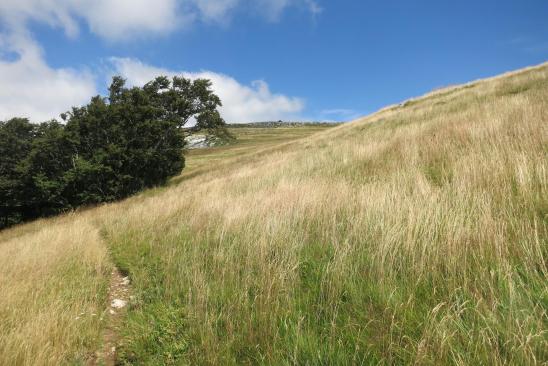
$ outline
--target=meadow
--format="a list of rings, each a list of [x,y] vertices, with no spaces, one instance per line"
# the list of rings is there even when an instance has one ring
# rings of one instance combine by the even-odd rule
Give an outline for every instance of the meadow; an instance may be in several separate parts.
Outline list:
[[[332,365],[361,364],[476,365],[540,365],[548,363],[548,63],[493,78],[441,89],[334,128],[293,127],[272,132],[241,129],[241,144],[188,152],[186,169],[166,187],[150,190],[126,200],[12,228],[0,233],[0,364],[87,364],[101,344],[101,333],[108,319],[106,299],[110,272],[115,266],[130,277],[133,298],[119,330],[118,364],[176,365],[197,364]]]

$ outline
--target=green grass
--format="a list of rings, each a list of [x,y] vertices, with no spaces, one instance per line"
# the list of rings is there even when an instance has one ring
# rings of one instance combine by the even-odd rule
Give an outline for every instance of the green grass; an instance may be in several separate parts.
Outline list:
[[[327,130],[307,140],[310,129],[241,129],[235,145],[189,152],[187,171],[176,181],[182,194],[193,198],[159,221],[129,223],[130,231],[117,231],[108,236],[115,256],[135,278],[137,301],[126,322],[122,361],[129,363],[162,364],[427,364],[535,364],[547,361],[546,323],[547,295],[545,258],[546,254],[546,183],[543,178],[546,160],[538,160],[546,145],[538,123],[546,116],[535,114],[548,91],[539,78],[522,82],[515,76],[494,87],[487,83],[434,94],[369,122]],[[516,182],[516,171],[528,172],[529,177]],[[204,187],[188,195],[183,191],[204,183]],[[527,122],[520,124],[523,113],[529,113]],[[527,99],[529,106],[516,104]],[[522,98],[509,101],[498,98]]]
[[[548,361],[548,215],[548,113],[548,64],[535,68],[426,95],[403,107],[395,106],[349,124],[334,127],[244,128],[233,130],[240,138],[232,145],[188,152],[186,170],[167,187],[151,190],[123,202],[86,211],[76,216],[92,229],[97,228],[114,264],[131,277],[133,298],[120,331],[119,364],[174,365],[545,365]],[[19,230],[29,237],[40,234],[22,226]],[[23,245],[13,233],[4,237]]]

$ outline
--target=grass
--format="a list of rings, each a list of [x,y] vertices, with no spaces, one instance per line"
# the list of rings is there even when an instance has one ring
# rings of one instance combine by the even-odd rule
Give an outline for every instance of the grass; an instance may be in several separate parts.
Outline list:
[[[392,106],[352,123],[320,131],[278,130],[261,142],[260,132],[238,145],[190,152],[186,171],[167,188],[150,191],[120,203],[100,207],[77,214],[18,227],[0,234],[0,267],[4,299],[0,300],[0,363],[31,364],[31,355],[48,355],[43,364],[69,363],[85,359],[86,352],[99,344],[100,319],[78,326],[74,316],[83,308],[100,312],[111,260],[131,277],[134,297],[121,330],[120,364],[305,364],[540,365],[548,362],[548,298],[547,273],[548,231],[548,64],[435,92],[401,106]],[[32,328],[38,315],[46,319],[40,328]],[[67,343],[43,342],[53,336]],[[38,264],[46,274],[29,270]]]
[[[102,220],[96,215],[104,209],[109,210],[108,206],[45,220],[41,220],[0,232],[0,315],[0,365],[40,365],[85,364],[95,358],[94,353],[102,348],[102,330],[108,321],[107,308],[107,293],[110,274],[114,266],[104,234],[106,229]],[[231,130],[238,140],[231,145],[206,150],[192,150],[187,152],[189,165],[182,176],[174,179],[171,185],[219,162],[229,156],[233,158],[313,134],[329,127],[315,126],[284,128],[239,128]],[[163,192],[165,187],[143,193],[137,200]],[[161,271],[150,275],[153,280]],[[171,347],[178,347],[175,339]],[[123,263],[118,263],[119,267],[125,269]],[[156,333],[150,337],[159,337]]]
[[[238,157],[243,157],[253,154],[258,155],[273,148],[308,136],[315,133],[328,129],[333,127],[323,124],[318,125],[308,125],[288,127],[244,127],[228,128],[229,133],[236,138],[235,142],[230,144],[206,149],[191,149],[186,152],[186,166],[180,177],[173,178],[170,184],[177,184],[186,179],[208,171],[213,166],[219,165],[233,160]]]
[[[102,243],[95,226],[81,218],[71,215],[64,218],[38,222],[27,226],[35,229],[28,232],[16,229],[7,234],[0,246],[0,365],[50,365],[83,363],[90,358],[97,345],[103,323],[109,274],[111,268],[106,247]]]

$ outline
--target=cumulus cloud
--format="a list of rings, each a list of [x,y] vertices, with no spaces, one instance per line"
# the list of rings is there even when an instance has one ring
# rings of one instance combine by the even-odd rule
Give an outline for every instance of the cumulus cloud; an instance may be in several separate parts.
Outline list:
[[[243,85],[230,76],[210,71],[192,72],[169,70],[156,67],[142,63],[138,60],[126,58],[111,58],[115,73],[119,74],[126,78],[129,84],[141,86],[155,77],[161,75],[171,76],[176,75],[182,75],[191,79],[204,78],[212,80],[212,89],[221,99],[223,103],[221,113],[227,122],[236,123],[255,121],[284,120],[297,119],[304,108],[304,101],[298,98],[272,93],[267,83],[261,80],[254,81],[251,85]]]
[[[92,95],[96,94],[95,80],[91,74],[84,70],[77,70],[65,68],[52,69],[44,62],[41,49],[33,40],[23,34],[0,35],[0,48],[15,53],[17,58],[7,61],[0,60],[0,82],[2,86],[0,90],[0,120],[5,120],[16,116],[29,118],[33,121],[43,121],[57,117],[71,106],[84,104]]]

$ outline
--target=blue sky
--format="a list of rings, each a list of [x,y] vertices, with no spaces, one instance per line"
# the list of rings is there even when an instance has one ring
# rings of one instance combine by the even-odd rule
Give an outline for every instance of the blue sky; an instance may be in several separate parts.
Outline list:
[[[141,84],[158,74],[184,73],[187,77],[210,77],[224,102],[223,114],[229,122],[245,122],[259,120],[348,120],[439,87],[460,83],[548,61],[548,2],[539,0],[509,1],[446,1],[254,0],[95,0],[2,0],[0,7],[0,86],[0,119],[21,115],[36,120],[52,119],[71,106],[85,103],[91,95],[105,92],[110,77],[117,73],[124,75],[130,84]]]

